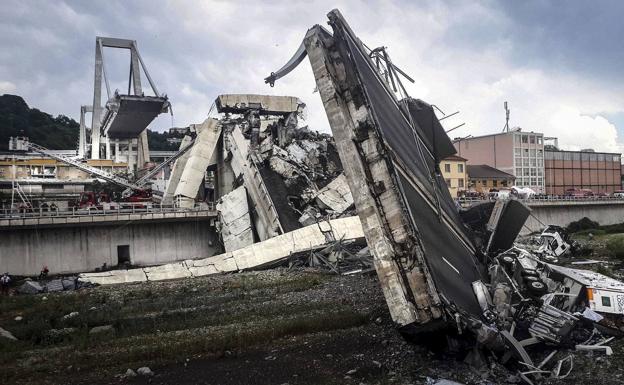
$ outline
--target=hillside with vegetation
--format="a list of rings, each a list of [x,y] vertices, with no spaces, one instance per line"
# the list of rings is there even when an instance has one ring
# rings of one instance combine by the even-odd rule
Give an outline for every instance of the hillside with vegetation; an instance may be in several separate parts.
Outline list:
[[[63,115],[59,115],[55,117],[38,109],[29,107],[22,97],[15,95],[5,94],[0,96],[0,150],[7,150],[9,138],[13,136],[27,136],[34,142],[50,149],[62,149],[75,148],[78,142],[79,128],[79,123],[72,119]]]
[[[8,150],[8,142],[10,137],[21,136],[26,136],[33,142],[50,149],[70,149],[77,148],[79,133],[79,123],[69,117],[62,115],[54,116],[35,108],[31,108],[22,97],[17,95],[5,94],[0,96],[0,150]],[[170,135],[169,133],[160,133],[148,130],[148,139],[150,150],[177,150],[179,145],[166,142]]]

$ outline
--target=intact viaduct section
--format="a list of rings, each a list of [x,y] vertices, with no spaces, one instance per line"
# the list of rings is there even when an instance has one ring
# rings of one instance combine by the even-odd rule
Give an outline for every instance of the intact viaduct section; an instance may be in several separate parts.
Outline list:
[[[219,250],[218,236],[214,228],[215,212],[181,212],[163,215],[135,214],[121,218],[85,217],[83,223],[70,223],[77,218],[54,218],[56,223],[38,224],[25,224],[24,221],[36,221],[32,219],[22,220],[21,224],[13,224],[9,227],[0,225],[0,271],[16,275],[38,275],[43,266],[48,266],[51,274],[60,274],[92,271],[103,266],[114,267],[127,261],[133,265],[147,266],[188,259],[205,258],[216,254]],[[45,221],[53,222],[48,217]]]
[[[571,222],[576,221],[585,217],[597,222],[601,225],[610,225],[624,222],[624,200],[595,200],[563,201],[546,201],[532,200],[525,202],[532,210],[531,215],[527,220],[522,233],[525,234],[543,229],[545,225],[553,225],[566,226]]]

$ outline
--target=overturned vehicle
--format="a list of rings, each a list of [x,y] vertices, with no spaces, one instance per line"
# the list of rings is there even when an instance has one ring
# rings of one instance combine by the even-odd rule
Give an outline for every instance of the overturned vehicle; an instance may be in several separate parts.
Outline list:
[[[430,104],[408,97],[400,77],[411,79],[392,62],[384,48],[369,49],[354,33],[338,10],[333,10],[328,15],[331,32],[319,25],[312,27],[294,56],[288,63],[264,80],[271,85],[293,69],[308,56],[330,124],[338,153],[393,321],[406,336],[424,342],[456,341],[452,344],[483,347],[495,353],[501,361],[515,366],[524,380],[529,382],[543,375],[562,377],[572,368],[571,356],[555,359],[556,349],[537,364],[530,353],[543,354],[536,346],[602,346],[601,333],[596,331],[597,316],[583,310],[581,297],[572,298],[575,308],[563,308],[545,300],[548,293],[564,292],[572,295],[563,277],[556,280],[551,267],[527,251],[514,246],[514,242],[531,210],[517,200],[487,202],[460,212],[449,194],[439,168],[440,160],[456,152]],[[616,328],[604,327],[601,332],[619,334]]]

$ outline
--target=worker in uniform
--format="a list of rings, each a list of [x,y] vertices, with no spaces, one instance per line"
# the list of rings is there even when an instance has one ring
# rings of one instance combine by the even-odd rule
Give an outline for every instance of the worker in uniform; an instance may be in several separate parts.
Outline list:
[[[1,291],[2,295],[8,295],[9,293],[9,289],[11,282],[11,278],[8,273],[9,272],[5,272],[1,278],[0,276],[0,281]]]

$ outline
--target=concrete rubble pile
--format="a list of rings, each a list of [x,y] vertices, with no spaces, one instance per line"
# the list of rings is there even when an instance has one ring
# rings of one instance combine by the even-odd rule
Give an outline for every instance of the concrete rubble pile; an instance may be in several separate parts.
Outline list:
[[[533,252],[513,244],[531,210],[518,200],[487,202],[460,211],[454,204],[439,168],[439,161],[456,152],[430,104],[408,97],[399,77],[411,79],[391,62],[384,47],[369,49],[354,33],[338,10],[328,13],[331,32],[318,25],[311,27],[293,58],[264,80],[272,85],[308,57],[327,114],[343,169],[392,318],[405,337],[439,347],[443,344],[480,356],[482,361],[491,356],[512,368],[526,384],[546,378],[564,378],[572,371],[574,358],[569,349],[613,352],[606,344],[622,334],[621,323],[624,312],[624,284],[594,272],[563,268],[548,262],[548,257],[563,255],[565,235],[551,227],[541,235],[541,247]],[[329,199],[320,198],[332,208],[342,194],[336,188]]]
[[[226,115],[220,120],[224,130],[223,167],[231,171],[234,186],[245,185],[252,207],[250,212],[255,212],[254,226],[260,240],[324,220],[353,215],[353,200],[342,171],[342,166],[331,136],[312,131],[305,127],[298,127],[298,119],[305,106],[298,98],[282,96],[243,95],[221,95],[216,99],[217,111]],[[221,184],[223,191],[232,188]],[[222,203],[228,199],[226,195],[221,198]]]

